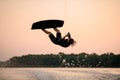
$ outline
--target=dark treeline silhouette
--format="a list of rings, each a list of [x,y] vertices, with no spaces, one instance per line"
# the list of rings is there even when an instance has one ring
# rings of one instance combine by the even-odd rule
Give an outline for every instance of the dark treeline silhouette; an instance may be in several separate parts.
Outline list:
[[[14,57],[12,58],[0,65],[2,67],[120,67],[120,54],[115,55],[114,53],[106,53],[99,55],[95,53],[89,54],[88,54],[84,52],[85,53],[75,54],[66,54],[61,52],[57,54],[49,54],[33,55],[26,55],[19,57]]]

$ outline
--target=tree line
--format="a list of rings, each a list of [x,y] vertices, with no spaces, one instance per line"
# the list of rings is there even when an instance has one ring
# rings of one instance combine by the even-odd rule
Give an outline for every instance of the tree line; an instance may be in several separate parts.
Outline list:
[[[114,53],[106,53],[99,55],[95,53],[90,54],[83,52],[84,53],[74,54],[75,53],[70,54],[66,54],[62,52],[61,52],[57,54],[46,54],[34,55],[28,54],[30,55],[25,55],[18,57],[16,56],[11,58],[7,61],[1,64],[0,66],[3,67],[120,67],[120,54],[115,55]]]

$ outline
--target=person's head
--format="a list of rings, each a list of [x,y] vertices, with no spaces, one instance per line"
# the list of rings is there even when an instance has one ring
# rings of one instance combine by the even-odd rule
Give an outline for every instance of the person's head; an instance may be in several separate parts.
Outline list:
[[[69,43],[72,45],[70,46],[74,46],[76,43],[76,41],[75,40],[71,38],[69,41]]]

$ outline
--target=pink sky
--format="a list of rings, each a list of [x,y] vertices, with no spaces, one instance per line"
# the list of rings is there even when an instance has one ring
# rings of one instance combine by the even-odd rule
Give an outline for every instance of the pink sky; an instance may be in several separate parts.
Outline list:
[[[118,54],[120,53],[120,1],[118,0],[65,0],[15,0],[0,0],[0,37],[1,35],[0,44],[0,60],[6,60],[14,56],[18,56],[30,54],[39,54],[44,53],[42,54],[53,53],[57,53],[61,52],[68,53],[79,53],[84,52],[91,53],[95,52],[100,54],[108,52],[112,52]],[[31,26],[33,22],[39,21],[41,20],[45,20],[48,19],[60,19],[65,20],[65,25],[61,28],[59,28],[64,36],[67,32],[70,32],[72,36],[77,42],[77,44],[73,47],[63,48],[57,45],[55,45],[49,40],[48,35],[47,35],[40,30],[31,30]],[[48,30],[54,33],[55,33],[52,29]]]

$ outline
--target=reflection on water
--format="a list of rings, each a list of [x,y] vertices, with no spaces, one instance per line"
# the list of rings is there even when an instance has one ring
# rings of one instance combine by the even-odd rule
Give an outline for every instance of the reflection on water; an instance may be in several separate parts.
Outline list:
[[[0,80],[120,80],[120,68],[0,68]]]

